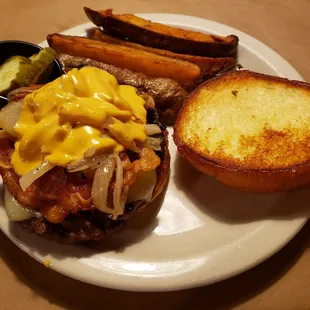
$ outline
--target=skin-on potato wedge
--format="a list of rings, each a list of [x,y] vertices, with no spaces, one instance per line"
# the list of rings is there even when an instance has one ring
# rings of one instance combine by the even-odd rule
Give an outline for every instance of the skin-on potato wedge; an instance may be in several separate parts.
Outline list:
[[[147,76],[142,73],[135,72],[128,69],[123,69],[87,58],[71,56],[66,54],[58,54],[57,59],[61,65],[64,72],[68,72],[74,68],[81,68],[85,66],[93,66],[105,70],[114,76],[117,80],[119,84],[129,85],[138,89],[140,93],[148,95],[154,99],[157,110],[162,121],[166,124],[173,124],[177,114],[184,101],[188,94],[176,81],[164,78],[156,78]]]
[[[143,73],[149,76],[168,78],[177,81],[181,86],[188,87],[197,83],[201,78],[201,71],[198,66],[189,62],[160,55],[136,49],[130,47],[107,43],[82,37],[72,36],[68,36],[57,34],[52,34],[47,37],[48,44],[59,53],[65,53],[74,56],[79,56],[88,58],[116,66],[122,68],[126,68],[134,71]]]
[[[197,65],[201,68],[203,76],[211,76],[224,71],[228,70],[236,65],[236,60],[232,57],[223,57],[215,58],[198,56],[183,54],[179,54],[169,51],[161,49],[146,46],[111,36],[97,28],[94,28],[89,34],[91,38],[105,42],[119,45],[126,46],[150,52],[173,58],[176,58],[191,62]]]
[[[131,14],[113,14],[111,9],[100,11],[95,11],[85,7],[84,9],[87,16],[94,24],[105,29],[107,33],[125,38],[144,45],[169,50],[173,52],[180,53],[202,56],[215,57],[228,57],[234,55],[237,49],[238,43],[238,37],[234,35],[225,36],[227,37],[206,34],[202,33],[173,27],[149,21]]]

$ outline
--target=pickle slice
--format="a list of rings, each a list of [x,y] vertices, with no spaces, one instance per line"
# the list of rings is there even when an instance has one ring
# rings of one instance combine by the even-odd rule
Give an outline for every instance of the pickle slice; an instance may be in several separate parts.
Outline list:
[[[23,80],[23,76],[27,74],[28,67],[31,63],[31,60],[25,57],[19,56],[13,56],[6,60],[0,67],[0,95],[6,96],[10,91],[18,87],[25,86],[28,84]]]
[[[51,65],[55,58],[56,52],[51,48],[48,47],[43,49],[37,54],[35,54],[28,58],[21,56],[14,56],[5,61],[0,67],[0,95],[5,96],[11,91],[15,89],[20,87],[27,86],[38,83],[45,83],[47,79],[48,75],[51,71]]]
[[[32,62],[31,67],[30,74],[27,80],[27,85],[39,83],[37,82],[40,81],[41,83],[45,82],[46,78],[46,73],[50,72],[50,68],[48,71],[47,69],[51,67],[50,66],[54,60],[56,55],[56,53],[52,48],[48,47],[43,49],[37,54],[33,55],[29,58]],[[44,72],[47,70],[48,72]]]

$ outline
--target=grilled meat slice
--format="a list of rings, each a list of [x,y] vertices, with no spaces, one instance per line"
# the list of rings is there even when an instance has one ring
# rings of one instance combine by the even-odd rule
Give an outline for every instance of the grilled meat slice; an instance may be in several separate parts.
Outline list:
[[[57,59],[60,63],[64,72],[67,72],[74,68],[81,68],[85,66],[90,66],[99,68],[104,70],[115,76],[119,84],[123,84],[136,87],[142,94],[146,94],[150,96],[154,99],[156,108],[160,116],[164,123],[169,124],[173,124],[179,110],[188,94],[177,82],[166,78],[155,78],[147,76],[144,74],[135,72],[128,69],[123,69],[87,58],[70,56],[66,54],[58,54]]]

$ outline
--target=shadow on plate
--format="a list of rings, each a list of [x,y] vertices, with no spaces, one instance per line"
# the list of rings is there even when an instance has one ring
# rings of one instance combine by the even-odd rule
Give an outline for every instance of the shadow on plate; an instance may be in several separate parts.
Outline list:
[[[140,242],[152,233],[157,226],[158,222],[157,215],[162,205],[167,185],[162,193],[150,204],[145,207],[142,211],[136,213],[133,217],[126,221],[123,227],[114,235],[101,241],[84,244],[59,244],[54,241],[46,240],[28,232],[20,227],[18,223],[9,223],[9,230],[21,245],[34,251],[43,257],[51,255],[59,259],[63,259],[67,257],[77,257],[75,258],[89,257],[97,253],[101,253],[110,251],[121,252],[128,246]]]
[[[32,298],[39,295],[50,303],[58,305],[65,309],[102,309],[103,305],[107,309],[143,309],[156,310],[211,309],[231,309],[237,305],[266,290],[270,286],[278,281],[300,257],[305,250],[305,246],[309,246],[310,222],[309,222],[292,241],[271,258],[254,268],[230,279],[208,286],[176,292],[154,293],[142,293],[119,291],[97,287],[74,280],[46,268],[32,259],[26,254],[20,250],[0,232],[0,255],[3,261],[14,273],[19,281],[30,287],[33,292]],[[300,289],[305,289],[305,285],[297,280],[296,285],[291,286],[291,294],[298,294]],[[291,279],[285,278],[284,283]],[[266,297],[270,296],[267,290]]]
[[[282,193],[269,193],[265,194],[259,193],[249,193],[235,190],[221,183],[214,178],[203,174],[194,169],[190,164],[179,155],[177,155],[175,163],[175,175],[174,180],[178,189],[203,212],[212,217],[220,221],[230,223],[244,223],[268,218],[273,219],[299,218],[300,217],[310,216],[310,189],[305,189]]]

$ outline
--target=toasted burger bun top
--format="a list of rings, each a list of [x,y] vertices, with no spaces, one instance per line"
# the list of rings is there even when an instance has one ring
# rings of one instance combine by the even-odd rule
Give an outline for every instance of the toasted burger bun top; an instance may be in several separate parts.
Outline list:
[[[263,192],[289,190],[310,184],[309,164],[310,160],[310,154],[308,145],[310,120],[310,84],[285,79],[242,70],[227,73],[204,83],[191,94],[179,113],[174,129],[174,140],[181,155],[200,171],[213,176],[232,187],[244,190]]]

